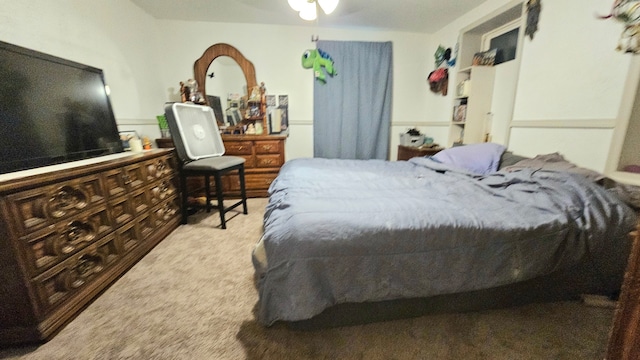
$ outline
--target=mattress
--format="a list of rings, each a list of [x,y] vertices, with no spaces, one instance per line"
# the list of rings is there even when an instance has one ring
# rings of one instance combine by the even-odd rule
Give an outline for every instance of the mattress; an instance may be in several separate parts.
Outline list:
[[[488,289],[525,281],[571,268],[579,263],[590,262],[604,282],[620,275],[627,257],[626,235],[635,227],[635,214],[627,205],[598,185],[582,176],[565,172],[523,169],[480,176],[425,158],[415,158],[407,162],[392,162],[377,160],[334,160],[314,158],[291,160],[284,165],[269,190],[270,198],[264,215],[264,234],[253,254],[259,289],[258,320],[267,326],[279,321],[298,321],[308,319],[337,304],[381,301],[435,296]]]

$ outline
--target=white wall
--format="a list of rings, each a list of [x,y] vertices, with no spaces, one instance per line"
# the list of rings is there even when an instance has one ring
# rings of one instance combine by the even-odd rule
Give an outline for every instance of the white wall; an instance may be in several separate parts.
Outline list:
[[[0,0],[0,40],[99,68],[103,69],[106,81],[111,89],[111,100],[115,116],[122,130],[131,130],[126,125],[140,123],[139,119],[155,119],[155,113],[161,113],[155,100],[163,95],[160,77],[160,63],[156,61],[158,57],[156,37],[157,24],[154,19],[127,0],[95,0],[91,1],[77,0],[38,0],[22,1]],[[159,136],[159,131],[156,125],[147,128],[133,126],[153,138]]]
[[[621,102],[627,78],[631,68],[631,55],[614,51],[623,25],[613,20],[601,20],[596,18],[597,14],[608,14],[611,4],[593,0],[544,1],[537,32],[533,40],[526,38],[523,44],[512,119],[507,129],[509,142],[509,148],[519,154],[529,156],[559,151],[570,161],[598,171],[605,170],[615,127],[623,120]],[[506,0],[489,0],[433,35],[434,47],[439,42],[453,42],[457,32],[496,10],[511,6],[516,1]],[[448,97],[435,112],[445,118],[450,114],[452,100]]]
[[[305,50],[315,48],[316,44],[311,41],[312,34],[323,40],[336,40],[393,42],[394,77],[392,123],[409,126],[422,122],[427,118],[431,95],[425,79],[430,71],[432,55],[427,53],[429,36],[424,34],[368,30],[314,28],[290,26],[259,25],[158,20],[161,31],[158,35],[162,48],[171,50],[162,51],[163,91],[173,97],[177,92],[177,85],[179,81],[193,76],[193,64],[209,46],[221,42],[231,44],[254,64],[258,83],[265,82],[268,94],[289,95],[289,110],[290,132],[286,147],[286,159],[313,156],[313,72],[301,67],[301,57]],[[390,158],[395,160],[398,133],[393,132]],[[183,39],[190,33],[189,42]]]
[[[510,146],[514,152],[530,156],[547,152],[553,147],[571,161],[598,171],[605,171],[614,129],[622,121],[621,102],[630,68],[632,55],[614,51],[623,25],[613,20],[596,19],[596,14],[608,14],[610,4],[594,0],[566,0],[545,3],[540,17],[539,30],[532,41],[527,38],[524,43],[522,61],[516,96],[512,126]]]
[[[153,138],[159,136],[154,116],[162,112],[163,103],[178,99],[179,82],[193,76],[193,63],[209,45],[224,41],[237,47],[255,65],[258,82],[265,81],[269,94],[288,94],[290,102],[291,134],[287,142],[287,159],[312,156],[313,74],[300,66],[300,57],[304,50],[316,46],[310,40],[313,34],[324,40],[392,41],[394,48],[394,90],[390,158],[394,159],[399,133],[415,126],[440,143],[446,144],[452,105],[453,81],[447,97],[429,92],[426,76],[434,69],[433,55],[438,45],[454,47],[460,30],[499,9],[513,6],[514,0],[488,0],[433,35],[371,30],[337,29],[155,20],[127,0],[34,0],[27,2],[0,0],[0,40],[34,49],[103,69],[112,91],[111,99],[119,126],[123,130],[135,129]],[[560,150],[570,160],[597,170],[604,168],[612,139],[612,130],[620,120],[620,96],[630,65],[630,55],[614,52],[622,25],[612,20],[596,20],[595,13],[608,13],[610,4],[594,0],[566,0],[544,3],[535,40],[525,40],[516,97],[509,147],[518,153],[529,155]]]
[[[607,14],[610,5],[598,0],[565,0],[545,2],[540,19],[539,30],[532,41],[526,37],[523,48],[523,54],[514,112],[514,121],[527,120],[543,120],[547,121],[572,120],[615,119],[618,113],[624,84],[630,63],[631,56],[614,51],[622,27],[621,23],[611,20],[596,19],[595,13]]]

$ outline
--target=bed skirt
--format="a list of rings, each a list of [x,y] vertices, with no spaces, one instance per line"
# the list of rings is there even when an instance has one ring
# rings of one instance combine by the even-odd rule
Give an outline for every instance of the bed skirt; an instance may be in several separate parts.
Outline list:
[[[564,271],[521,282],[489,289],[421,298],[401,299],[373,302],[336,304],[310,319],[290,322],[280,321],[293,330],[308,331],[335,327],[350,326],[417,317],[432,314],[477,311],[506,308],[535,303],[576,300],[583,294],[595,294],[607,296],[617,300],[625,270],[621,269],[618,275],[605,277],[603,273],[593,267],[592,263],[586,262]]]

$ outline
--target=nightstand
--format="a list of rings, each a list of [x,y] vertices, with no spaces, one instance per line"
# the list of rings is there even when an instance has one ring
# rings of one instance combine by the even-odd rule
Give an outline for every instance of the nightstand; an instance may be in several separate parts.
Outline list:
[[[445,148],[436,146],[432,148],[424,147],[414,147],[408,146],[398,145],[397,160],[409,160],[410,158],[417,157],[429,156],[434,155]]]

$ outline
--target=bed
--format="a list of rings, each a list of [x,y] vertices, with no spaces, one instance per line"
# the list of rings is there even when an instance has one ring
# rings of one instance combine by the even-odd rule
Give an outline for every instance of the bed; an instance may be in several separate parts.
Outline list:
[[[422,309],[450,304],[476,304],[471,309],[495,306],[511,294],[513,298],[545,298],[544,293],[565,296],[587,293],[613,294],[619,289],[629,250],[628,233],[634,229],[637,219],[634,211],[613,191],[602,186],[599,174],[574,166],[556,168],[559,161],[544,161],[526,167],[526,159],[511,166],[499,166],[505,154],[503,147],[493,144],[446,152],[441,155],[394,162],[377,160],[293,159],[284,164],[269,191],[269,200],[264,217],[264,232],[253,253],[259,297],[256,317],[267,327],[277,322],[302,323],[326,315],[335,320],[332,310],[342,308],[353,314],[353,305],[378,306],[364,311],[365,318],[373,320],[380,307],[406,309],[408,300]]]

